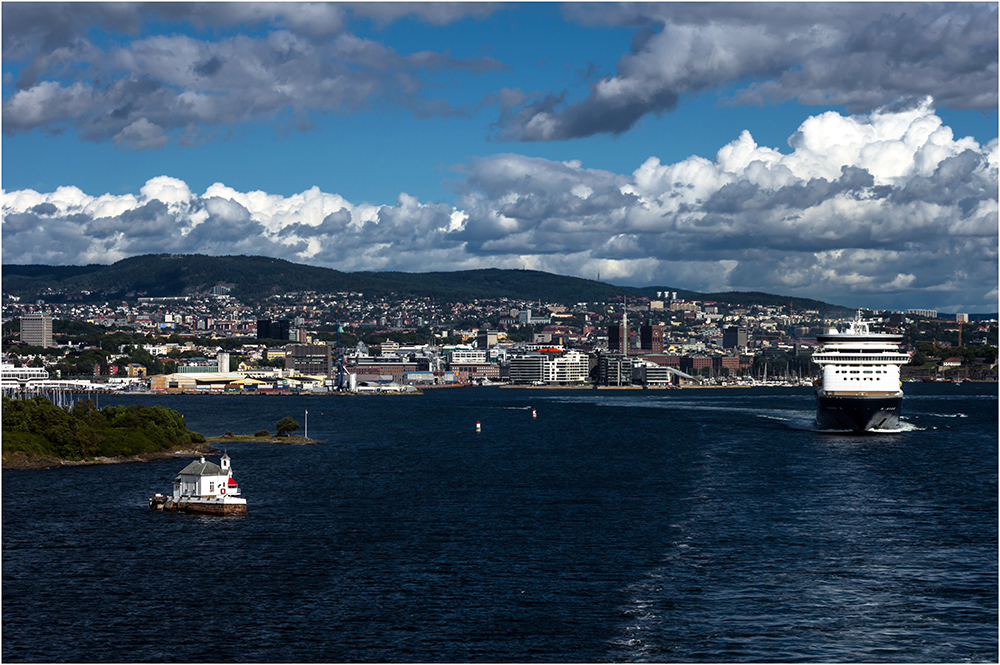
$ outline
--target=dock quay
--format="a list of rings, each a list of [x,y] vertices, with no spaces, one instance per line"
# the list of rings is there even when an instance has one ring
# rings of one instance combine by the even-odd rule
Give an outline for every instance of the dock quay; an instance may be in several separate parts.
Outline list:
[[[185,512],[211,514],[227,516],[232,515],[247,515],[247,505],[245,499],[240,499],[217,497],[188,497],[176,498],[158,494],[150,499],[149,504],[151,509],[169,512]]]

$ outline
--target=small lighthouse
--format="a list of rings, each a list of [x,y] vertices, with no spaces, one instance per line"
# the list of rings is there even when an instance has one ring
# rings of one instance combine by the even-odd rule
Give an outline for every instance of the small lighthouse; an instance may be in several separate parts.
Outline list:
[[[150,508],[158,510],[194,512],[228,515],[247,515],[246,500],[241,497],[240,488],[232,476],[231,460],[225,451],[218,465],[206,461],[204,456],[182,469],[174,480],[172,496],[157,495],[150,499]]]

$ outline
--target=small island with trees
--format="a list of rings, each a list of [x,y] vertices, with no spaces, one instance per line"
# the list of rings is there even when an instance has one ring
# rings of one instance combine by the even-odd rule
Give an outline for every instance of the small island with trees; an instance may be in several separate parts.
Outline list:
[[[320,442],[300,435],[291,434],[300,428],[299,424],[293,417],[285,416],[276,423],[276,433],[272,435],[267,429],[261,430],[252,435],[238,435],[228,431],[222,436],[208,438],[209,443],[224,443],[236,441],[251,441],[290,444],[309,444]]]
[[[71,407],[60,407],[41,395],[23,399],[2,398],[2,469],[37,469],[68,465],[169,459],[181,455],[219,454],[213,443],[249,441],[295,444],[317,443],[313,439],[291,434],[300,427],[292,417],[285,417],[278,421],[275,434],[262,430],[252,435],[238,435],[228,432],[223,436],[208,438],[198,432],[188,430],[184,419],[177,411],[160,406],[128,405],[107,406],[99,410],[92,400],[80,400]]]
[[[2,465],[4,469],[43,468],[68,464],[169,458],[181,454],[211,454],[217,452],[201,433],[189,431],[180,413],[161,406],[127,405],[107,406],[99,410],[92,400],[80,400],[69,408],[58,407],[43,395],[23,399],[2,398]]]

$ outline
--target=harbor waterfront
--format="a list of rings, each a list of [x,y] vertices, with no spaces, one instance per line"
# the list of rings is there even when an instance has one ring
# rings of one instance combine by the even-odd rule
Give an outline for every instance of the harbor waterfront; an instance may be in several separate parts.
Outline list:
[[[817,431],[812,387],[653,391],[457,389],[386,399],[125,394],[100,394],[100,404],[159,404],[181,412],[189,429],[210,436],[270,429],[286,415],[308,423],[312,446],[236,441],[225,446],[253,508],[245,517],[150,511],[149,496],[165,490],[189,459],[4,472],[3,476],[2,658],[6,662],[622,662],[748,662],[753,661],[994,662],[998,660],[997,384],[907,384],[900,427],[889,433],[846,434]]]

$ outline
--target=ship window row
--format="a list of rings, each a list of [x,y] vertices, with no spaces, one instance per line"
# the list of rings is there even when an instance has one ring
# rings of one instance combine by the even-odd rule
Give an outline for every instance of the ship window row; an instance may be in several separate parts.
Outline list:
[[[832,371],[835,374],[889,374],[889,370],[842,370],[836,369]]]

